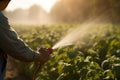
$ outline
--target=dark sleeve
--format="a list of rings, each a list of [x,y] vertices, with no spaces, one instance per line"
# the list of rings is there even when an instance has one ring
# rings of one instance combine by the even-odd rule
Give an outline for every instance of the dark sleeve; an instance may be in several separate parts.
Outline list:
[[[24,61],[34,61],[34,59],[36,52],[35,52],[31,49],[20,39],[15,31],[10,27],[8,23],[7,18],[0,14],[0,47],[3,51],[5,53],[19,60]]]

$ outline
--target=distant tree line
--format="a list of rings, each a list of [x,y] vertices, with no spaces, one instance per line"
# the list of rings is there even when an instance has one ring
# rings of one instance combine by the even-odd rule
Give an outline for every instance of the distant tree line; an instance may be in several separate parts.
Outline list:
[[[20,23],[25,24],[41,24],[45,23],[50,22],[50,16],[49,15],[41,6],[37,5],[35,5],[31,6],[29,9],[25,10],[27,9],[23,9],[19,8],[13,11],[4,11],[4,13],[9,19],[9,21],[16,24],[17,23],[18,24],[22,24]]]
[[[119,23],[120,21],[120,0],[63,0],[59,1],[58,3],[56,3],[51,12],[52,17],[56,20],[62,22],[83,22],[87,20],[93,20],[93,19],[97,20],[101,22],[106,22]]]
[[[43,21],[43,22],[47,20],[50,21],[51,19],[55,22],[60,23],[58,22],[63,23],[83,23],[81,22],[96,20],[100,22],[106,22],[119,23],[120,21],[120,0],[59,0],[53,7],[50,13],[45,12],[45,10],[43,10],[40,6],[34,5],[30,8],[28,10],[18,9],[14,11],[10,12],[11,11],[7,11],[5,12],[7,16],[11,19],[16,20],[14,21],[18,20],[22,21],[27,20],[25,21],[29,20],[32,20],[33,23],[33,19],[36,23],[37,21],[39,22]]]

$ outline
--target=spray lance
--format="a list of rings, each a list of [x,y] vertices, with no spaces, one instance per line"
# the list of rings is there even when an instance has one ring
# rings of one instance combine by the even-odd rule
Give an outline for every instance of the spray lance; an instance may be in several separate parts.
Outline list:
[[[38,65],[34,72],[33,77],[33,79],[31,80],[35,80],[35,78],[39,70],[42,66],[44,63],[38,63]],[[40,48],[39,52],[42,53],[44,51],[49,52],[47,53],[52,54],[53,53],[53,49],[51,48]]]

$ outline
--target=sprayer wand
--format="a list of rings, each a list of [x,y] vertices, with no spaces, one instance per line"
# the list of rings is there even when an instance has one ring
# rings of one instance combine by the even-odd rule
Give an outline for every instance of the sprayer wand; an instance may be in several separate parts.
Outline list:
[[[31,80],[35,80],[35,78],[39,70],[42,66],[44,63],[38,63],[38,65],[35,70],[33,74],[33,79]],[[53,50],[52,48],[43,48],[47,51],[48,51],[49,54],[52,54]]]

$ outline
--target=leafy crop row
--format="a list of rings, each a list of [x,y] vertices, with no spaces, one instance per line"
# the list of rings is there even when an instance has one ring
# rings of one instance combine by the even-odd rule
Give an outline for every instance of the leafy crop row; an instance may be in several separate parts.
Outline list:
[[[114,25],[110,24],[112,25],[106,25],[106,31],[103,36],[98,35],[90,40],[89,41],[90,45],[87,45],[87,43],[81,47],[75,45],[69,46],[62,48],[54,50],[54,52],[51,56],[51,58],[47,63],[43,65],[39,71],[39,72],[36,77],[36,80],[119,80],[120,78],[120,26],[118,25]],[[28,26],[27,28],[23,29],[20,27],[15,27],[15,28],[20,36],[32,49],[36,50],[37,47],[52,47],[56,42],[60,40],[60,39],[66,32],[69,28],[74,27],[74,25],[55,25],[49,26],[45,25],[43,26],[33,26],[35,27]],[[30,78],[32,78],[34,71],[37,66],[37,64],[35,63],[30,63],[25,67],[24,65],[26,64],[21,63],[20,66],[19,70],[23,73]],[[99,26],[103,26],[105,25],[101,25]]]

